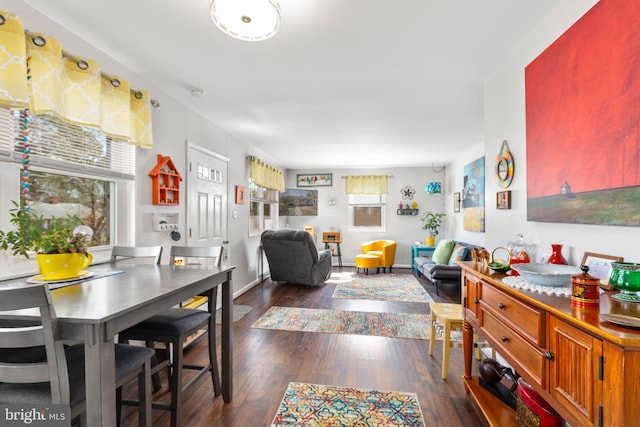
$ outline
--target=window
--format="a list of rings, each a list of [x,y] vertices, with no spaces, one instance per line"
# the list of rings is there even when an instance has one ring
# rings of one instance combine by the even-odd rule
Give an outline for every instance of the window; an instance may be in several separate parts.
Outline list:
[[[250,209],[249,232],[249,236],[253,236],[260,235],[264,230],[272,229],[277,225],[278,217],[278,203],[279,191],[259,186],[251,180],[249,185],[250,197]]]
[[[99,246],[110,245],[113,239],[111,195],[115,186],[115,182],[96,178],[63,175],[47,172],[33,171],[30,177],[30,205],[34,212],[45,219],[65,217],[71,215],[77,216],[83,224],[89,226],[94,232],[91,246]]]
[[[134,202],[135,153],[135,146],[107,136],[95,129],[74,125],[60,120],[53,116],[30,116],[28,122],[30,150],[29,158],[29,204],[36,213],[46,218],[75,215],[94,230],[93,247],[113,245],[117,242],[128,243],[133,233],[133,225],[129,215],[117,214],[117,206],[125,208]],[[14,143],[1,145],[9,147],[14,151],[8,152],[0,169],[0,182],[4,182],[0,194],[0,206],[11,206],[11,202],[20,200],[22,169],[22,136],[20,111],[0,116],[0,127],[10,122],[12,126],[4,129],[10,130],[3,139]],[[8,228],[8,208],[6,212],[0,212],[0,229]],[[116,219],[119,226],[116,232]]]
[[[348,197],[348,205],[349,231],[386,231],[386,194],[350,194]]]

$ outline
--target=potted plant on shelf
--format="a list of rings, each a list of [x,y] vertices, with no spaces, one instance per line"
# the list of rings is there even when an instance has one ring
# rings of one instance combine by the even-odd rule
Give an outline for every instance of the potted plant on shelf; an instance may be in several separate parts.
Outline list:
[[[442,223],[443,219],[446,214],[442,213],[437,213],[426,211],[421,217],[422,224],[422,228],[429,231],[429,236],[426,240],[428,246],[432,247],[435,246],[435,239],[439,232],[438,230]]]
[[[9,231],[0,231],[0,250],[10,250],[15,255],[19,255],[29,258],[31,252],[35,252],[38,265],[43,279],[48,280],[59,280],[73,278],[81,275],[81,271],[92,262],[93,257],[87,250],[93,232],[89,227],[82,225],[79,218],[71,215],[64,218],[57,218],[45,219],[26,207],[20,206],[14,201],[15,208],[10,211],[11,218],[10,222],[15,228]]]

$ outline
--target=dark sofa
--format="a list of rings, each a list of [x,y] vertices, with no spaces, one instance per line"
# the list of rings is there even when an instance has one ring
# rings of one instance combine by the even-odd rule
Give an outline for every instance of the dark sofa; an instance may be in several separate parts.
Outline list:
[[[439,295],[438,286],[443,283],[452,283],[460,285],[461,283],[461,268],[451,260],[450,264],[436,264],[430,257],[422,256],[414,257],[414,262],[420,275],[426,277],[436,287],[436,295]],[[464,245],[467,249],[463,261],[471,261],[471,248],[482,249],[482,247],[463,242],[458,242],[454,241],[454,244]]]
[[[261,242],[269,267],[272,281],[284,281],[311,286],[317,286],[322,284],[331,276],[332,266],[332,258],[330,249],[318,251],[313,239],[307,231],[285,230],[267,230],[261,234]]]

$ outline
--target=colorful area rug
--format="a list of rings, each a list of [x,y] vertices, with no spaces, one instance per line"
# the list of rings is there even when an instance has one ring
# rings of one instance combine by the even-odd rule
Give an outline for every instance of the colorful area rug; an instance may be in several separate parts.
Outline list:
[[[424,420],[416,393],[391,392],[354,388],[298,383],[290,383],[272,423],[272,427],[295,426],[425,426]]]
[[[341,334],[368,335],[395,338],[420,339],[430,339],[430,314],[386,313],[319,309],[273,306],[253,324],[252,328],[307,332]],[[455,331],[450,335],[453,341],[461,341],[461,332]],[[437,338],[441,339],[440,334]]]
[[[396,301],[430,303],[434,301],[414,276],[410,274],[373,274],[369,275],[346,273],[333,274],[326,283],[336,283],[336,288],[333,294],[333,298],[350,299],[359,299],[389,301]]]

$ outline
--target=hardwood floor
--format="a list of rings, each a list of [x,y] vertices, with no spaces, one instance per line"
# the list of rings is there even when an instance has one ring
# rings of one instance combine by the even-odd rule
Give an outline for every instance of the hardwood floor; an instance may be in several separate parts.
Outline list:
[[[429,340],[419,340],[333,334],[307,333],[254,329],[250,327],[271,305],[387,312],[428,313],[428,304],[332,299],[334,284],[311,288],[266,280],[263,284],[238,297],[233,303],[253,306],[252,310],[243,318],[234,324],[234,400],[226,405],[221,396],[214,397],[211,382],[204,380],[188,398],[183,409],[184,427],[224,426],[237,427],[270,426],[289,382],[304,382],[417,393],[427,426],[483,426],[462,384],[463,362],[462,349],[452,348],[447,381],[441,379],[441,362],[442,341],[438,341],[433,358],[428,355]],[[436,296],[434,286],[424,278],[419,280],[435,301],[460,303],[460,288],[453,285],[440,286],[440,296]],[[206,341],[200,341],[191,346],[186,353],[187,360],[204,360],[206,356]],[[164,411],[153,410],[153,426],[169,426],[169,413]],[[126,426],[138,425],[135,410],[131,409],[126,420]],[[394,269],[394,273],[410,273],[409,269]],[[154,398],[166,392],[166,382],[163,377],[164,388]],[[353,271],[349,267],[341,271]]]

